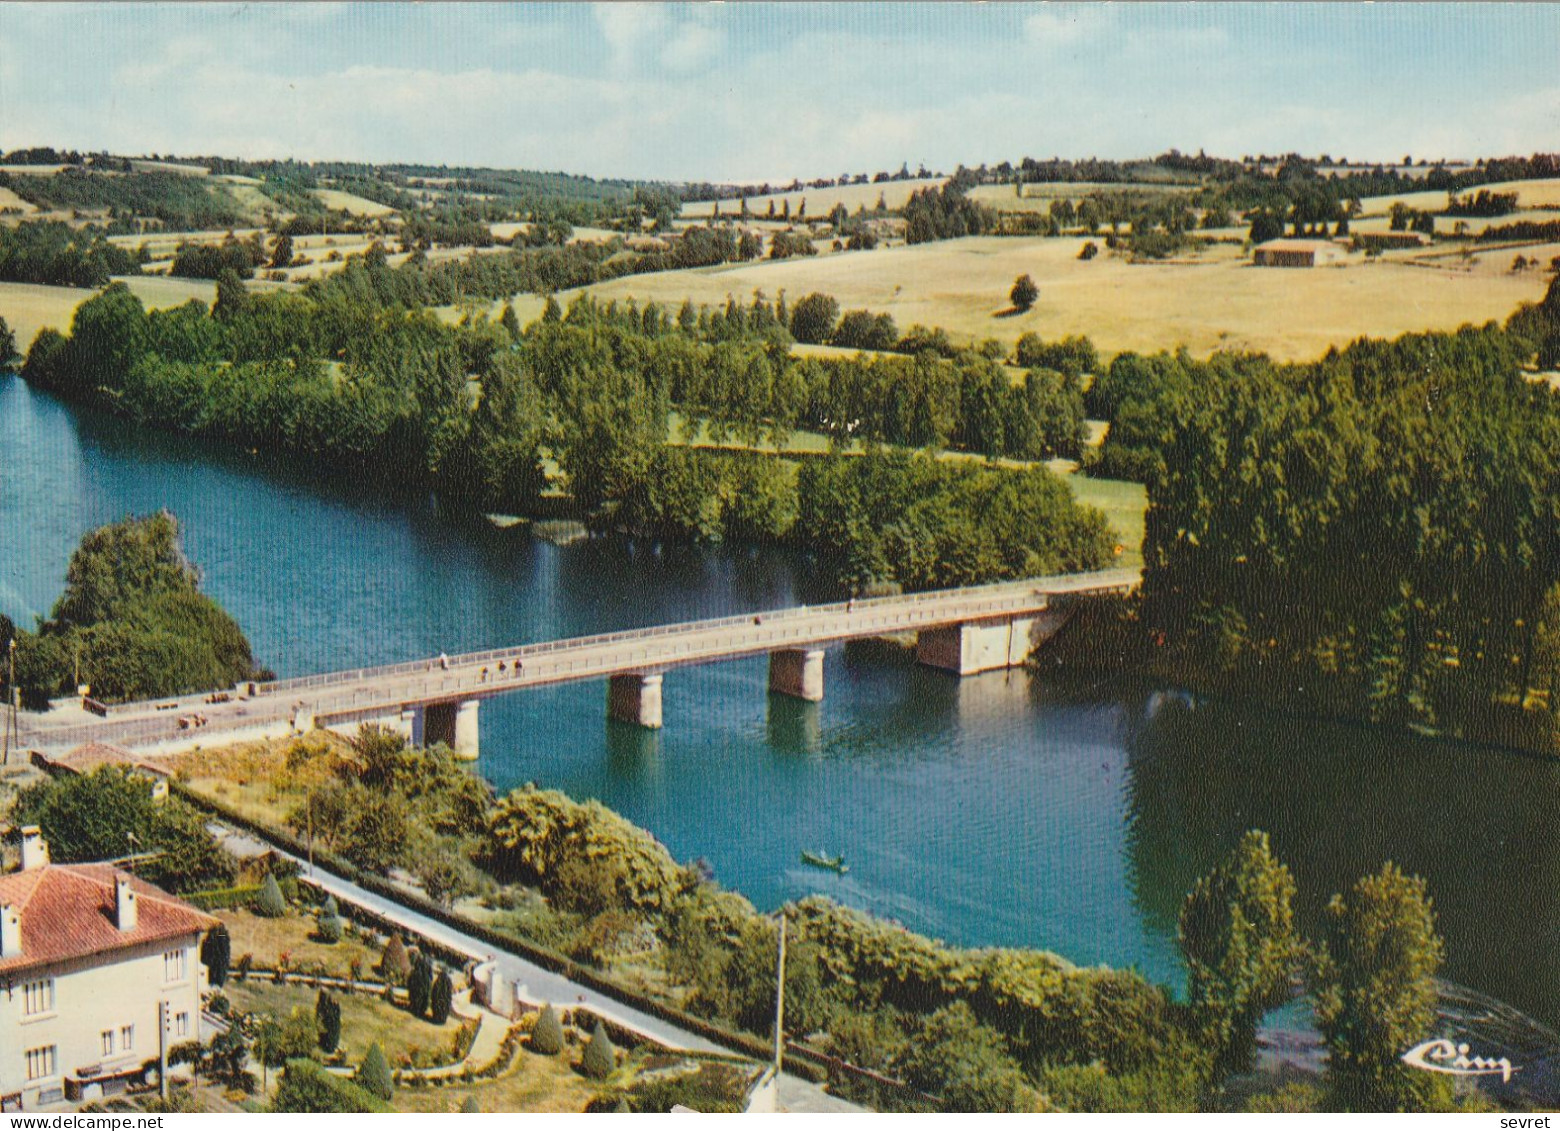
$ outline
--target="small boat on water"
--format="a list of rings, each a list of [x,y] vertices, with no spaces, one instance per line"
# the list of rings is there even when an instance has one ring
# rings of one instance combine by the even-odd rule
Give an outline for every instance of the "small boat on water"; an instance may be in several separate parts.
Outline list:
[[[816,867],[833,871],[839,874],[846,874],[849,870],[842,855],[830,856],[824,853],[804,850],[801,853],[801,858],[804,863]]]

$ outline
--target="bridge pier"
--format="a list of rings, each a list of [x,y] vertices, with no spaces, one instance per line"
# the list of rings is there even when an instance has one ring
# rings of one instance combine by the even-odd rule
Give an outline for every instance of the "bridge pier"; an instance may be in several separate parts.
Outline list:
[[[962,676],[1021,666],[1032,652],[1052,636],[1071,616],[1071,607],[1064,606],[1016,616],[991,618],[920,631],[917,638],[916,657],[918,663]]]
[[[430,703],[422,708],[421,742],[425,746],[442,742],[449,746],[456,757],[467,760],[476,760],[479,756],[479,716],[480,700]],[[414,724],[414,736],[417,729]]]
[[[662,705],[662,673],[635,672],[611,675],[608,686],[608,715],[611,719],[648,728],[660,728],[663,722]]]
[[[770,653],[769,674],[769,691],[812,702],[822,701],[824,691],[824,651],[820,649],[785,649]]]

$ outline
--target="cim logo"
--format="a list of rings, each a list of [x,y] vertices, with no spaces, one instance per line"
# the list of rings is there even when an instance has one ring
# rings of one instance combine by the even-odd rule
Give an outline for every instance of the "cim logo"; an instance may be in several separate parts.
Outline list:
[[[1511,1064],[1508,1058],[1491,1059],[1480,1056],[1469,1056],[1470,1046],[1466,1043],[1456,1044],[1446,1039],[1435,1039],[1421,1043],[1402,1055],[1401,1059],[1406,1065],[1424,1070],[1459,1076],[1501,1075],[1503,1082],[1509,1082],[1513,1073],[1520,1069]]]

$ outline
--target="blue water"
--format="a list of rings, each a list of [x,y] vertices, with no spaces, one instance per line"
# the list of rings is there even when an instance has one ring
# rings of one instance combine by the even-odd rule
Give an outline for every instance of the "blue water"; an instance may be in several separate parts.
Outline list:
[[[483,704],[481,770],[500,790],[531,781],[602,801],[655,832],[681,860],[705,859],[720,880],[765,907],[818,890],[955,943],[1048,947],[1080,963],[1136,966],[1151,978],[1180,985],[1174,918],[1184,891],[1249,827],[1267,828],[1301,886],[1301,917],[1312,927],[1327,897],[1388,857],[1429,879],[1450,953],[1447,974],[1547,1020],[1560,1020],[1560,839],[1552,833],[1560,772],[1552,762],[1209,703],[1119,681],[1052,687],[1023,671],[956,680],[879,649],[834,649],[826,657],[826,700],[815,706],[768,695],[762,659],[671,672],[665,681],[665,729],[651,733],[605,720],[603,685],[581,684],[517,694]],[[440,513],[432,498],[349,473],[332,475],[227,447],[135,430],[121,421],[68,407],[0,377],[0,611],[27,624],[57,599],[69,555],[84,531],[104,522],[165,507],[176,513],[205,588],[241,621],[261,662],[289,675],[787,605],[807,598],[806,566],[786,555],[597,538],[563,548]],[[852,870],[842,877],[800,865],[801,848],[845,853]]]

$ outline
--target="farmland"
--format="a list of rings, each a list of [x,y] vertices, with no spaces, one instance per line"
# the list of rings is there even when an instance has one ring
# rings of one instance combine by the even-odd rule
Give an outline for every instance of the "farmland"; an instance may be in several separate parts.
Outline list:
[[[1431,270],[1399,254],[1371,262],[1353,256],[1345,267],[1295,271],[1256,269],[1240,245],[1215,245],[1192,259],[1141,265],[1111,254],[1079,261],[1083,237],[1045,239],[982,237],[838,255],[626,277],[590,289],[600,299],[723,304],[729,294],[746,300],[755,290],[796,298],[814,291],[835,295],[844,310],[864,308],[892,315],[902,329],[919,322],[971,341],[993,338],[1009,344],[1030,330],[1047,339],[1086,333],[1105,353],[1185,348],[1200,356],[1218,349],[1257,350],[1291,361],[1319,356],[1331,345],[1363,335],[1392,336],[1411,330],[1444,329],[1506,317],[1521,303],[1542,297],[1545,281],[1538,272],[1517,275],[1505,270],[1511,253],[1493,250],[1474,255],[1475,270]],[[1031,311],[1012,316],[1007,293],[1015,277],[1027,273],[1039,284],[1040,297]]]
[[[805,200],[808,216],[823,217],[838,204],[843,204],[848,211],[853,213],[859,208],[872,210],[881,196],[887,209],[901,209],[912,193],[923,188],[941,185],[946,178],[928,178],[803,189],[747,198],[749,212],[757,218],[767,215],[770,203],[779,211],[788,203],[793,216]],[[686,219],[711,217],[713,206],[709,201],[685,203],[682,208],[682,216]],[[740,206],[737,200],[722,200],[719,207],[723,215],[734,215]]]

